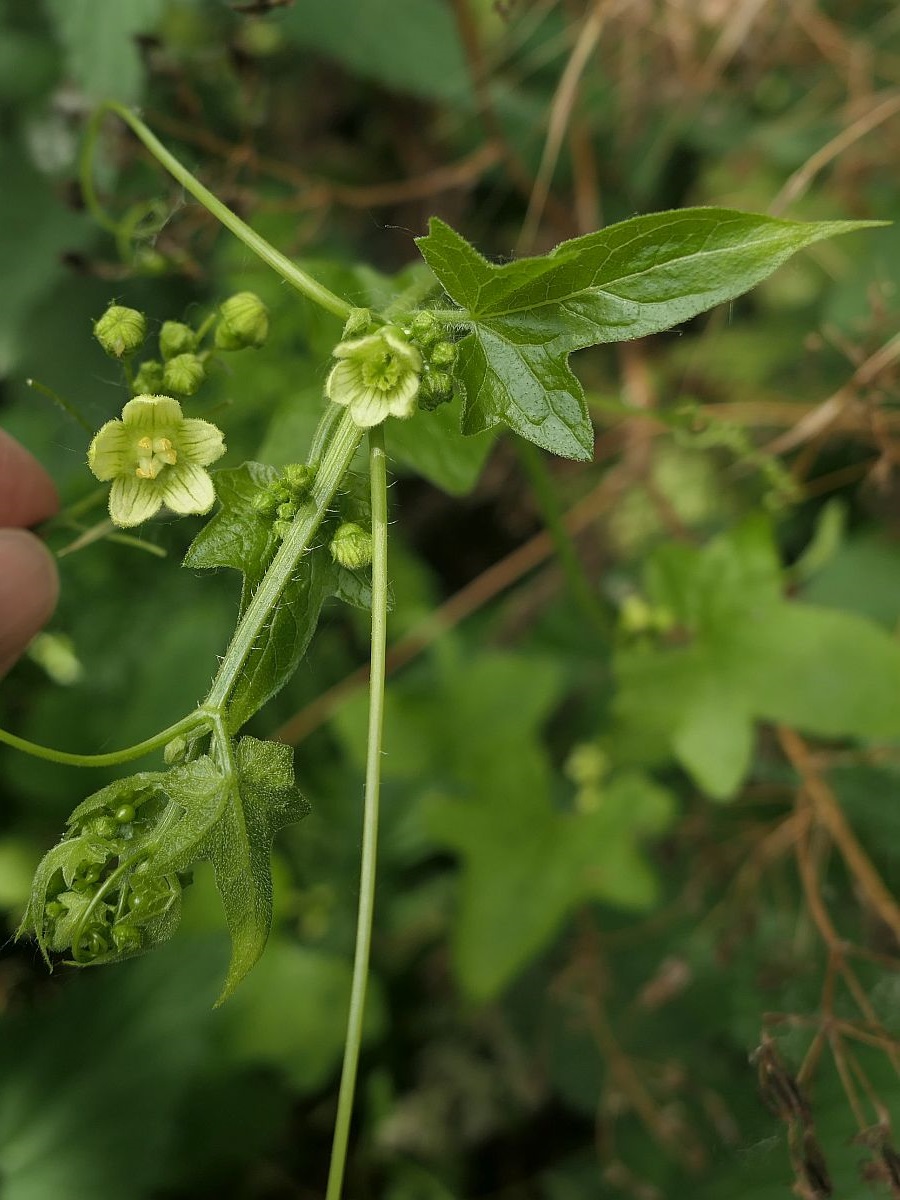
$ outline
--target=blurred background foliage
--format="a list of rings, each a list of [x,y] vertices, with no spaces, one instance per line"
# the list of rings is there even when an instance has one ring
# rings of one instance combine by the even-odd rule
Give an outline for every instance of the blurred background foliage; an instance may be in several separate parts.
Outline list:
[[[551,463],[509,438],[460,439],[447,410],[388,430],[396,477],[385,806],[374,972],[348,1191],[353,1200],[535,1200],[826,1197],[900,1196],[890,1119],[900,1115],[898,990],[900,847],[900,520],[896,224],[814,247],[742,301],[670,335],[577,356],[599,435],[594,464]],[[194,522],[152,522],[138,547],[110,540],[91,501],[84,430],[28,379],[56,392],[97,426],[122,408],[124,383],[90,334],[110,298],[163,318],[199,320],[233,290],[257,290],[273,312],[269,345],[230,357],[189,404],[226,427],[229,467],[253,457],[278,464],[304,457],[338,326],[270,275],[162,174],[121,125],[106,125],[93,163],[103,203],[135,233],[115,240],[86,212],[78,182],[79,142],[92,105],[109,96],[141,107],[149,124],[231,207],[352,300],[390,292],[433,212],[496,258],[533,251],[640,211],[718,203],[799,218],[900,218],[900,12],[891,0],[316,0],[1,0],[0,14],[0,375],[3,423],[53,470],[67,513],[46,531],[61,556],[62,600],[51,627],[0,688],[1,723],[30,738],[85,752],[133,742],[179,715],[201,698],[234,619],[237,580],[178,571]],[[275,931],[263,961],[224,1009],[211,1011],[227,948],[211,880],[199,871],[175,943],[147,959],[93,972],[45,971],[32,946],[5,944],[0,965],[0,1192],[5,1200],[311,1199],[322,1197],[348,993],[358,867],[367,618],[333,604],[298,676],[254,722],[253,733],[290,740],[314,814],[277,843]],[[82,795],[109,780],[1,752],[0,907],[10,934],[25,901],[31,869]]]

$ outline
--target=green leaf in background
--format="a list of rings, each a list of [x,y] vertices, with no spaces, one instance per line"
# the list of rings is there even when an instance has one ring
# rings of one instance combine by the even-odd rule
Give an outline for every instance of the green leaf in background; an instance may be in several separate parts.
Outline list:
[[[442,803],[434,809],[429,824],[432,835],[458,852],[464,861],[461,900],[455,943],[459,973],[467,989],[478,999],[492,998],[551,938],[568,914],[581,902],[593,898],[631,909],[648,908],[657,897],[656,880],[639,851],[639,840],[665,831],[674,815],[672,796],[640,772],[626,772],[614,777],[599,794],[596,812],[561,812],[554,809],[549,796],[550,777],[546,767],[525,755],[506,762],[503,773],[474,801]]]
[[[144,72],[136,35],[152,32],[165,9],[165,0],[118,0],[102,7],[102,14],[93,0],[45,0],[57,35],[65,51],[68,72],[89,99],[98,102],[108,98],[134,104],[141,96]]]
[[[593,456],[593,433],[580,384],[568,366],[570,352],[592,345],[627,340],[660,332],[747,291],[802,248],[820,240],[877,223],[838,221],[803,224],[720,208],[697,208],[642,216],[561,244],[550,254],[499,265],[491,264],[442,220],[432,219],[427,237],[416,239],[421,253],[449,295],[463,310],[459,317],[472,329],[461,345],[460,376],[466,389],[463,432],[474,433],[502,423],[554,454],[585,460]]]
[[[318,948],[307,947],[274,936],[261,962],[222,1012],[222,1046],[227,1062],[265,1064],[286,1075],[299,1094],[307,1094],[325,1086],[339,1064],[343,1050],[352,974],[348,960]],[[380,1035],[385,1021],[384,999],[376,980],[371,980],[366,1008],[364,1036],[367,1041]]]
[[[890,738],[900,735],[900,644],[872,622],[856,615],[784,600],[781,568],[768,521],[758,517],[702,547],[662,546],[649,561],[646,577],[647,598],[675,620],[674,642],[687,640],[688,645],[629,645],[615,656],[619,687],[616,702],[622,746],[662,745],[709,795],[717,799],[730,799],[749,769],[756,720],[782,723],[822,737]]]
[[[272,915],[271,850],[275,834],[286,825],[298,821],[309,812],[309,806],[294,785],[293,751],[286,745],[244,737],[238,744],[235,757],[237,776],[229,788],[216,823],[208,833],[198,857],[208,857],[212,862],[232,941],[232,953],[227,976],[217,1003],[223,1003],[261,956],[268,937]]]
[[[468,438],[460,433],[460,402],[455,399],[449,404],[443,405],[431,412],[417,411],[409,420],[388,422],[385,431],[388,454],[452,495],[460,496],[468,494],[475,486],[494,443],[494,436],[489,430]]]
[[[373,79],[399,91],[434,99],[457,101],[470,95],[471,86],[464,54],[450,9],[438,0],[329,0],[328,4],[313,0],[300,0],[282,19],[284,31],[296,42],[330,56],[363,78]]]

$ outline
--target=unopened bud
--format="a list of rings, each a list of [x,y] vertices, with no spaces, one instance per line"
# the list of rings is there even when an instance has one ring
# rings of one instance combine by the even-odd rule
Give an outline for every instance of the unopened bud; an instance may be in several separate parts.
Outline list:
[[[291,502],[279,504],[277,511],[277,517],[282,521],[288,522],[293,521],[297,514],[297,506]]]
[[[295,463],[286,466],[282,473],[282,478],[285,484],[297,498],[307,495],[313,484],[316,473],[316,468],[305,464]]]
[[[220,314],[215,333],[215,347],[227,351],[261,347],[267,339],[269,327],[268,310],[260,298],[251,292],[241,292],[230,297],[220,306]]]
[[[174,321],[165,321],[162,326],[159,337],[159,347],[162,358],[167,361],[184,353],[193,353],[196,349],[197,339],[194,330],[185,324]]]
[[[120,359],[131,355],[141,346],[146,335],[146,322],[143,314],[131,308],[112,304],[94,324],[94,335],[106,353],[112,357]]]
[[[171,359],[165,364],[163,376],[163,387],[165,391],[188,396],[192,395],[199,389],[205,378],[205,369],[203,363],[199,357],[191,353],[182,353]]]
[[[331,541],[330,548],[333,558],[339,565],[352,570],[360,569],[370,564],[372,560],[372,535],[357,524],[347,522],[338,527]]]
[[[366,308],[355,308],[351,312],[345,324],[341,341],[353,338],[357,338],[368,333],[372,323],[370,310]]]
[[[455,363],[458,355],[458,351],[457,347],[454,343],[447,341],[440,341],[435,344],[431,350],[429,356],[430,362],[435,366],[449,366]]]
[[[132,384],[132,390],[135,395],[157,395],[163,391],[163,364],[156,360],[145,360],[140,366],[134,377]]]
[[[421,310],[415,314],[410,326],[410,332],[414,339],[422,345],[426,345],[440,337],[441,328],[437,319],[428,310]]]
[[[452,399],[454,388],[454,379],[449,373],[441,371],[429,371],[423,379],[419,397],[419,407],[425,411],[432,411]]]

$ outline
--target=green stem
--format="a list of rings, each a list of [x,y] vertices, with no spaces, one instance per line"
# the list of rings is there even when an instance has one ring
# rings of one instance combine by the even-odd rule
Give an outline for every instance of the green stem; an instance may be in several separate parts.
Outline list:
[[[97,767],[112,766],[142,757],[177,737],[200,725],[209,723],[209,717],[202,709],[198,709],[166,729],[141,742],[120,750],[101,754],[80,754],[61,751],[32,742],[0,729],[0,742],[38,758],[66,765],[86,767]]]
[[[609,619],[587,575],[572,538],[565,526],[561,509],[552,480],[539,451],[530,443],[520,438],[515,438],[516,445],[520,460],[531,485],[545,526],[553,542],[556,554],[564,573],[569,591],[587,621],[605,637],[611,632]]]
[[[255,254],[270,266],[284,279],[311,300],[338,317],[347,320],[354,307],[332,292],[276,249],[229,209],[171,154],[142,121],[126,107],[114,101],[106,101],[99,109],[94,121],[105,111],[113,112],[125,122],[160,163],[192,195]],[[82,184],[86,201],[92,212],[106,228],[112,227],[97,203],[92,183],[86,188],[84,176],[90,173],[90,164],[83,173]],[[93,122],[88,134],[92,148],[97,132]]]
[[[362,1035],[372,933],[375,891],[385,678],[387,593],[387,487],[383,429],[380,425],[370,432],[370,463],[373,551],[372,576],[372,621],[368,735],[361,871],[356,944],[350,1005],[326,1200],[340,1200],[342,1190]]]
[[[46,385],[32,378],[27,378],[26,385],[30,388],[49,398],[84,429],[91,437],[95,433],[95,428],[83,415],[76,406]]]
[[[222,711],[264,626],[271,616],[278,599],[289,581],[301,556],[308,550],[341,482],[349,468],[363,433],[345,410],[328,445],[317,472],[309,500],[300,510],[289,534],[282,543],[237,627],[205,704],[210,709]],[[323,420],[330,419],[327,412]]]

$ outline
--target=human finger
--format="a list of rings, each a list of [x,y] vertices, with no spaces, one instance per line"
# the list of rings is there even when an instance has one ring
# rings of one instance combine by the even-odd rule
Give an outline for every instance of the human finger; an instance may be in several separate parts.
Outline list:
[[[10,435],[0,429],[0,526],[23,527],[35,524],[51,516],[58,509],[58,496],[52,479],[36,459]]]
[[[56,605],[59,585],[55,561],[42,542],[31,533],[18,529],[0,529],[0,676],[11,667],[30,641],[50,617]]]

